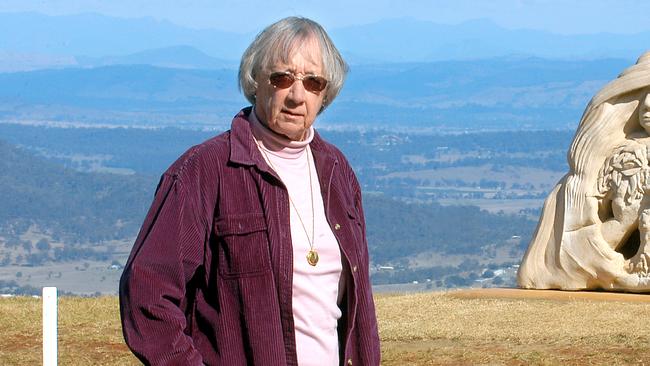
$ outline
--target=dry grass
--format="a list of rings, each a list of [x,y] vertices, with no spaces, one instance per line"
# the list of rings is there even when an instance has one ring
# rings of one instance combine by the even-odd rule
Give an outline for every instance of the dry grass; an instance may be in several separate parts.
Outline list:
[[[650,303],[583,300],[566,300],[459,298],[446,293],[426,293],[405,295],[379,295],[376,299],[382,343],[383,365],[608,365],[650,364]],[[59,300],[59,356],[61,365],[123,365],[138,364],[124,344],[120,330],[117,299],[113,297],[89,298],[64,298]],[[41,304],[39,299],[27,298],[0,299],[0,365],[40,364],[41,360]]]
[[[119,308],[117,296],[92,298],[65,297],[59,298],[59,365],[135,365],[139,364],[129,351],[123,341],[119,319]],[[42,362],[41,314],[42,308],[40,299],[24,297],[0,299],[0,365],[36,365]]]
[[[377,300],[384,365],[402,365],[406,364],[429,365],[611,365],[650,364],[650,304],[609,301],[505,299],[462,299],[443,293],[429,293],[404,296],[381,296]]]

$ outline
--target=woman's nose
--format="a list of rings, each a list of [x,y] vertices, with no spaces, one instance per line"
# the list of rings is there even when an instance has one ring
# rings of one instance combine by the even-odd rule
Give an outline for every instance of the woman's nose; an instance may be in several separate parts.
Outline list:
[[[306,91],[302,82],[302,80],[295,80],[295,82],[291,85],[288,97],[291,101],[297,104],[304,102],[306,95]]]

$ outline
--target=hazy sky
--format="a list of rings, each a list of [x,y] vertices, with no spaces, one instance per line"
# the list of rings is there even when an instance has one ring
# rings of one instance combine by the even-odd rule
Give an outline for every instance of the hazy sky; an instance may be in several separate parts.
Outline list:
[[[365,0],[361,1],[339,0],[249,0],[245,1],[239,0],[0,0],[0,12],[21,11],[34,11],[55,15],[93,12],[122,17],[152,17],[195,28],[213,28],[245,32],[258,31],[264,26],[284,16],[301,15],[313,18],[329,28],[368,23],[387,18],[409,17],[447,24],[456,24],[470,19],[485,18],[507,28],[523,28],[547,30],[557,33],[594,33],[598,32],[631,33],[650,30],[650,1],[642,0],[418,0]]]

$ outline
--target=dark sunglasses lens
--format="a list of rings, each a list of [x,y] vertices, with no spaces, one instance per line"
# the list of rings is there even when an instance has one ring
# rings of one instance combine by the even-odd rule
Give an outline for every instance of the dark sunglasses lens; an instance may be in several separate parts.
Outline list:
[[[303,79],[303,84],[306,90],[313,92],[319,92],[326,88],[327,82],[327,80],[321,77],[317,76],[308,76]]]
[[[293,83],[294,82],[294,78],[291,74],[283,73],[274,73],[270,75],[269,79],[271,84],[276,87],[283,89],[290,87]]]

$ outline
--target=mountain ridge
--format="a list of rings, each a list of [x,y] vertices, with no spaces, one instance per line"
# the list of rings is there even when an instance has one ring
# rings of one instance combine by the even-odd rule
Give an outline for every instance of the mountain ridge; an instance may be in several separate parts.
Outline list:
[[[345,86],[335,102],[318,119],[330,125],[383,126],[465,128],[565,128],[577,124],[583,109],[593,94],[632,62],[622,59],[602,59],[591,61],[572,61],[550,60],[533,57],[510,57],[468,61],[445,61],[414,63],[393,63],[352,66]],[[229,121],[235,112],[248,104],[237,88],[237,71],[232,69],[165,68],[141,65],[112,65],[93,68],[70,68],[10,73],[0,73],[0,121],[58,121],[102,124],[164,126],[185,126],[196,128],[219,125]]]
[[[645,50],[650,31],[631,34],[615,34],[611,33],[568,35],[525,29],[506,29],[484,19],[472,20],[453,25],[441,24],[409,18],[394,18],[372,23],[331,29],[330,33],[338,47],[351,64],[362,64],[378,62],[413,62],[451,60],[467,60],[514,55],[522,55],[561,59],[590,59],[608,57],[633,59]],[[33,12],[0,13],[0,50],[7,54],[22,55],[23,59],[32,55],[42,62],[27,62],[27,68],[45,67],[43,60],[51,57],[52,66],[75,65],[69,58],[76,57],[81,59],[115,57],[140,53],[148,50],[182,46],[190,46],[213,58],[236,64],[244,50],[254,37],[254,33],[227,32],[215,29],[194,29],[151,18],[120,18],[91,13],[60,16],[51,16]],[[15,70],[21,65],[15,60],[0,61],[0,70]]]

